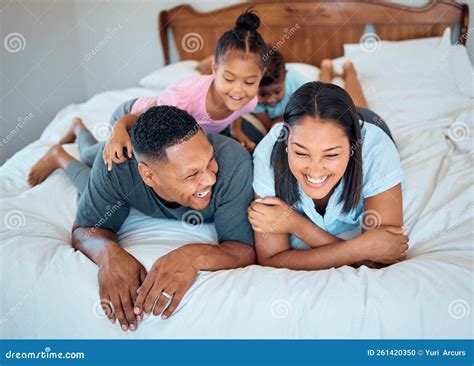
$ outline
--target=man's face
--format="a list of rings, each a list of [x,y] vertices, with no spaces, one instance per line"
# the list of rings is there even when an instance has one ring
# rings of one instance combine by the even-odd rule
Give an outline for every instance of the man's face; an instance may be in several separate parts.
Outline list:
[[[210,202],[213,194],[212,189],[216,182],[216,177],[218,170],[218,165],[214,157],[214,149],[203,132],[200,129],[195,135],[185,142],[175,145],[166,149],[167,160],[159,162],[139,162],[139,168],[140,174],[145,183],[153,189],[159,197],[168,202],[177,203],[183,206],[198,210],[202,210],[206,208]]]

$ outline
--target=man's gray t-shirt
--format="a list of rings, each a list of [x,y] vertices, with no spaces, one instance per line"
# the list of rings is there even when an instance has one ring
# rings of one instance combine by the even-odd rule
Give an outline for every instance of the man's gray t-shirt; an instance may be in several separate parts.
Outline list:
[[[119,164],[114,164],[112,171],[107,171],[107,166],[103,163],[101,150],[97,155],[85,190],[80,199],[76,220],[83,227],[92,227],[108,229],[117,232],[129,214],[131,207],[153,218],[165,218],[185,221],[189,224],[193,224],[193,220],[208,222],[214,222],[219,242],[230,241],[237,241],[248,244],[253,244],[253,233],[247,215],[247,210],[253,198],[253,191],[252,187],[253,171],[252,160],[248,153],[239,143],[225,136],[217,134],[207,134],[208,140],[213,145],[218,168],[216,184],[212,187],[212,197],[208,206],[198,214],[191,208],[180,206],[173,208],[168,208],[152,189],[144,183],[138,171],[138,164],[134,157],[126,162]]]

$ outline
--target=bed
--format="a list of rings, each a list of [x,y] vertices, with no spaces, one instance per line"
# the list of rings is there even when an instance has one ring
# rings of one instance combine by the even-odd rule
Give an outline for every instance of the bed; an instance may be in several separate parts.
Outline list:
[[[268,268],[255,265],[240,269],[201,273],[173,316],[166,321],[148,315],[134,332],[124,332],[104,318],[99,301],[96,265],[71,247],[71,229],[77,206],[77,193],[64,174],[58,170],[42,184],[32,189],[27,186],[26,179],[30,167],[66,132],[73,117],[80,116],[98,139],[107,138],[109,116],[118,104],[133,97],[158,94],[163,85],[153,88],[152,78],[175,73],[184,60],[198,60],[212,53],[211,46],[221,29],[228,28],[248,2],[201,14],[188,6],[180,6],[160,14],[157,20],[167,66],[147,78],[146,86],[105,92],[94,96],[82,104],[70,105],[59,111],[38,140],[19,151],[0,168],[1,218],[0,222],[2,278],[1,303],[1,338],[374,338],[472,338],[473,272],[473,135],[474,105],[472,81],[473,69],[463,45],[468,37],[467,6],[448,1],[437,1],[418,9],[372,1],[360,2],[331,1],[316,3],[303,1],[270,3],[259,1],[254,7],[262,16],[264,37],[275,43],[299,21],[300,28],[281,48],[287,59],[303,72],[318,74],[315,67],[323,57],[333,58],[338,68],[346,58],[355,62],[370,107],[383,117],[391,128],[399,150],[406,179],[404,191],[404,214],[411,242],[407,260],[383,269],[342,267],[318,271],[298,271]],[[158,256],[188,242],[216,242],[216,233],[211,223],[196,230],[185,231],[179,222],[151,219],[134,210],[119,233],[119,242],[149,269]],[[184,50],[183,36],[193,32],[202,43],[194,54]],[[171,63],[169,48],[175,40],[180,61]],[[77,157],[77,145],[71,144],[65,148]],[[359,42],[365,34],[371,34],[372,43]],[[311,37],[316,28],[319,37]],[[412,57],[416,49],[421,57]],[[328,40],[331,47],[321,46]]]

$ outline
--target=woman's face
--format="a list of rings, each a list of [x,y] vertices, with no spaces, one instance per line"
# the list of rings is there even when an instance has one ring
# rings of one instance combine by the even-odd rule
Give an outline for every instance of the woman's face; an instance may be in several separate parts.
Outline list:
[[[218,64],[213,63],[213,71],[215,75],[215,85],[216,91],[229,111],[236,111],[242,108],[257,95],[259,84],[264,72],[259,66],[257,57],[252,54],[245,54],[234,51],[228,53],[220,60]]]
[[[336,122],[329,120],[321,120],[310,117],[305,117],[296,124],[292,126],[288,140],[288,159],[290,170],[297,180],[305,194],[314,200],[319,200],[328,198],[336,185],[343,176],[346,170],[350,156],[350,145],[349,140],[344,131]]]

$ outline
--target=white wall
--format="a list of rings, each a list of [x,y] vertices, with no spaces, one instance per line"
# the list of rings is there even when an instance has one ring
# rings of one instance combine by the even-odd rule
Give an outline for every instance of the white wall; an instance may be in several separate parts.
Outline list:
[[[100,1],[84,0],[0,0],[0,39],[3,43],[0,48],[0,164],[24,146],[38,138],[42,131],[60,109],[71,103],[82,103],[90,97],[102,91],[136,86],[140,78],[163,64],[163,57],[156,25],[158,12],[186,2],[202,12],[239,2],[239,0],[205,1],[111,0]],[[5,44],[12,33],[20,33],[19,43]],[[423,5],[427,0],[396,0],[409,5]],[[471,8],[471,25],[474,18],[474,0],[467,0]],[[474,37],[470,38],[471,59],[474,59]],[[19,44],[20,50],[16,52],[8,52],[15,49]]]

